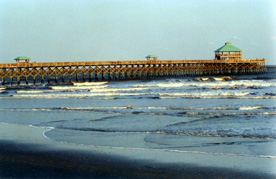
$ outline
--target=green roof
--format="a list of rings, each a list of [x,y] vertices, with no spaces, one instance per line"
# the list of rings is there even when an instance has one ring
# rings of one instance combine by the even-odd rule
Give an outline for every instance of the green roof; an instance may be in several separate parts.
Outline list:
[[[215,52],[230,51],[242,51],[242,50],[232,45],[231,44],[230,42],[226,42],[225,45],[216,50]]]
[[[22,60],[31,59],[29,57],[23,56],[19,56],[13,60]]]
[[[153,55],[149,55],[144,58],[157,58],[157,56]]]

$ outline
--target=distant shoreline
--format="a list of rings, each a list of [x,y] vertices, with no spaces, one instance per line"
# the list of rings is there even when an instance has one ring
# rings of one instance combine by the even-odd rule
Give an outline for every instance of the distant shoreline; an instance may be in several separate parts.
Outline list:
[[[266,65],[267,68],[276,68],[276,65]]]

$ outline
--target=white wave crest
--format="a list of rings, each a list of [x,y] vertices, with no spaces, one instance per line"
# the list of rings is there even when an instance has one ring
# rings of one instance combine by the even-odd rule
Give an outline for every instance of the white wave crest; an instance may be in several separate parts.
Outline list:
[[[16,91],[16,93],[42,93],[51,92],[55,92],[52,90],[43,91],[39,90],[30,91],[18,90],[20,91]]]
[[[234,78],[229,77],[225,77],[217,78],[214,77],[213,79],[216,81],[229,81],[233,79]]]
[[[108,85],[100,86],[96,86],[98,85],[92,86],[92,85],[90,86],[54,86],[50,87],[51,89],[58,90],[76,90],[89,89],[100,88],[104,88],[108,87]]]
[[[215,77],[211,78],[213,77],[208,78],[204,78],[200,77],[201,78],[196,78],[195,81],[205,81],[203,82],[208,81],[229,81],[234,79],[228,76],[226,77]]]
[[[184,86],[193,87],[198,87],[214,89],[222,89],[226,88],[233,89],[253,88],[270,87],[275,87],[276,85],[275,81],[271,81],[253,80],[247,80],[233,81],[225,80],[226,77],[224,77],[222,81],[218,81],[221,79],[219,78],[218,77],[217,81],[207,81],[203,83],[201,82],[192,82],[172,83],[167,83],[153,84],[139,85],[142,87],[166,87],[170,88],[177,87],[186,87]]]
[[[260,106],[256,106],[250,107],[252,106],[242,106],[244,107],[240,107],[239,110],[251,110],[262,109],[262,107]]]
[[[248,92],[242,92],[236,93],[232,92],[210,93],[212,92],[204,93],[158,93],[154,92],[140,93],[135,92],[125,93],[115,92],[118,91],[123,91],[125,90],[120,89],[118,90],[110,89],[112,90],[106,89],[101,89],[92,91],[92,89],[90,93],[73,94],[75,93],[64,93],[60,94],[50,93],[46,93],[26,94],[22,93],[12,95],[12,97],[17,98],[82,98],[98,96],[150,96],[155,95],[153,96],[158,97],[161,99],[169,99],[192,98],[221,99],[229,99],[227,98],[236,99],[276,99],[276,96],[249,96],[252,94]],[[126,89],[125,91],[132,91],[131,89]],[[136,89],[133,91],[137,90],[139,89]]]
[[[150,88],[110,88],[108,89],[91,89],[90,92],[110,92],[125,91],[137,91],[146,90]]]
[[[210,78],[197,78],[196,81],[210,81],[212,79]]]
[[[269,96],[265,97],[261,96],[255,97],[257,96],[245,96],[241,97],[235,96],[177,96],[179,97],[173,96],[162,96],[158,98],[161,99],[276,99],[276,98],[274,95],[273,97]]]
[[[246,96],[252,94],[248,92],[238,92],[240,93],[232,92],[219,92],[221,93],[217,92],[215,93],[213,92],[209,92],[205,93],[159,93],[160,96],[191,96],[195,97],[208,96]]]
[[[21,94],[23,95],[16,95],[18,94],[13,95],[13,97],[18,98],[84,98],[98,96],[142,96],[151,94],[149,93],[88,93],[90,94],[87,93],[83,94],[47,94],[31,95],[27,95]]]
[[[138,85],[141,87],[180,87],[185,85],[182,83],[169,83],[167,84],[159,84],[145,85]]]
[[[103,85],[109,83],[107,82],[73,82],[73,85],[76,86],[88,86],[99,85]]]

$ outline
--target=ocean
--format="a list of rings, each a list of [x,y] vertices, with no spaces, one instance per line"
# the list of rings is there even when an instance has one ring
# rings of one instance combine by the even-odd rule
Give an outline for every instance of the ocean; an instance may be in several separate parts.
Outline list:
[[[102,149],[117,150],[132,151],[134,156],[136,151],[148,150],[152,152],[183,153],[237,157],[263,158],[276,162],[276,68],[268,67],[268,73],[259,75],[208,76],[165,78],[155,78],[136,80],[117,81],[83,82],[69,84],[44,84],[12,86],[2,86],[0,92],[0,124],[13,124],[46,129],[41,135],[46,139],[56,143],[75,145],[82,147],[96,147],[98,151]],[[19,131],[8,131],[13,134]],[[276,166],[265,166],[269,168]],[[6,140],[2,135],[1,139]]]

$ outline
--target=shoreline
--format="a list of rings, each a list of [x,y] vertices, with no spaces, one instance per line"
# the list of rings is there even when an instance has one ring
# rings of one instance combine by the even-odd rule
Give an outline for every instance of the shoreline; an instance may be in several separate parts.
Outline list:
[[[154,151],[109,149],[96,147],[62,143],[49,140],[43,137],[43,133],[50,129],[44,128],[34,127],[18,124],[12,124],[0,123],[0,177],[7,178],[93,178],[174,178],[275,178],[276,175],[274,169],[275,159],[266,159],[250,157],[228,156],[221,156],[205,154],[177,153],[173,153],[162,151]]]

